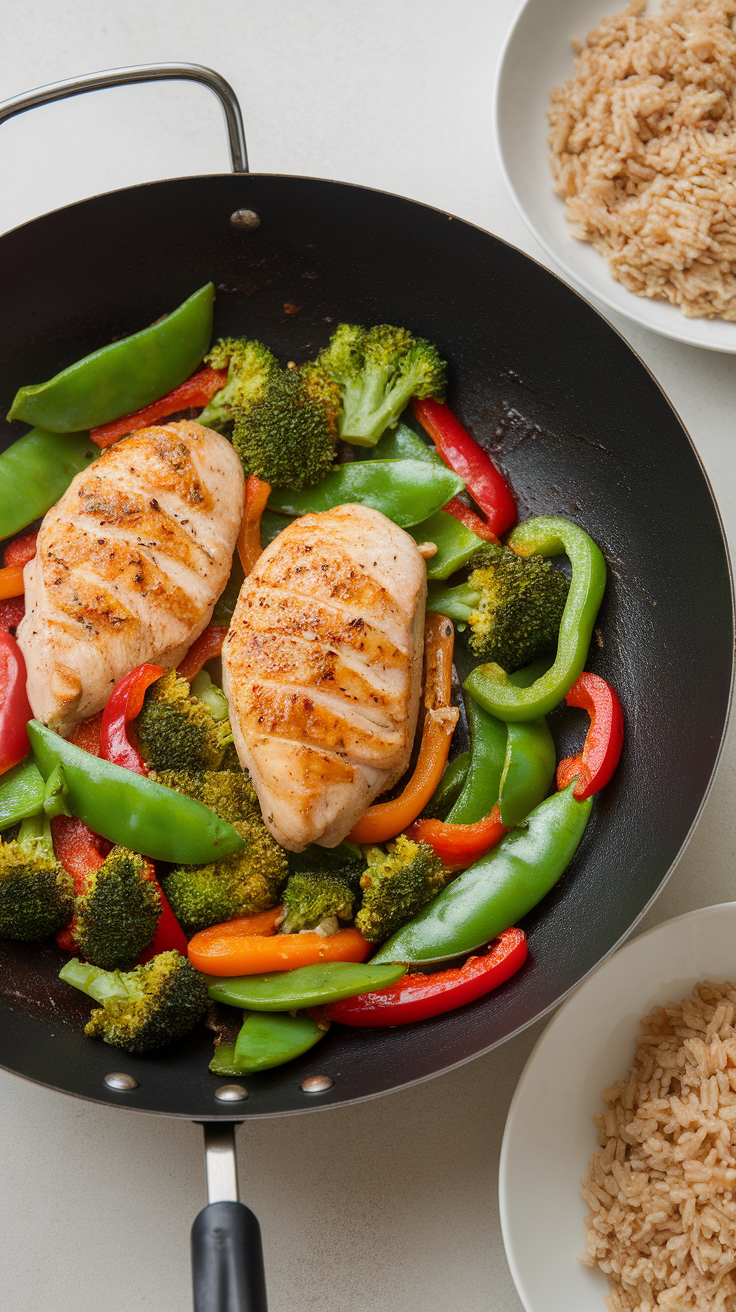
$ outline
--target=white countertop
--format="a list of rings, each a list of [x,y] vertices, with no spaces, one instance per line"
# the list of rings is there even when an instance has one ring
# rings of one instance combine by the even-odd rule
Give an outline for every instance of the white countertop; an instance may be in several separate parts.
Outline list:
[[[230,80],[242,102],[252,170],[322,176],[371,185],[437,205],[483,226],[546,262],[511,205],[494,154],[490,125],[493,70],[518,0],[222,0],[211,9],[194,0],[135,0],[103,5],[85,0],[29,0],[4,8],[0,100],[68,76],[121,65],[176,60],[208,64]],[[523,1064],[543,1027],[541,1023],[493,1053],[417,1088],[329,1114],[247,1123],[238,1137],[241,1195],[262,1222],[271,1312],[443,1312],[453,1306],[468,1312],[518,1312],[520,1306],[504,1256],[498,1216],[497,1165],[506,1111]],[[3,1252],[0,1309],[70,1312],[174,1312],[190,1306],[189,1228],[205,1199],[201,1129],[187,1123],[91,1106],[0,1073],[0,1228]],[[220,110],[209,93],[188,84],[113,90],[35,111],[0,127],[0,231],[65,203],[108,189],[167,176],[227,170],[228,160]],[[658,378],[689,430],[713,484],[732,548],[736,542],[736,482],[733,457],[736,360],[676,344],[608,315]],[[713,790],[690,846],[641,930],[688,909],[734,898],[736,736],[731,732]]]

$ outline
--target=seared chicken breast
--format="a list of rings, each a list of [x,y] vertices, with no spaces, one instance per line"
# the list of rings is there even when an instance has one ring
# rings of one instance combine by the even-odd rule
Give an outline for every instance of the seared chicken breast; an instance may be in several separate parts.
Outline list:
[[[114,685],[126,672],[147,661],[172,669],[209,622],[215,602],[227,581],[242,516],[244,481],[240,460],[223,436],[194,422],[180,422],[147,428],[113,445],[91,466],[76,476],[59,502],[45,515],[38,538],[37,555],[24,569],[26,613],[18,629],[18,641],[27,665],[29,700],[35,716],[62,734],[103,707]]]
[[[330,848],[342,841],[376,796],[396,783],[408,767],[416,725],[422,669],[426,574],[423,558],[412,538],[377,511],[358,505],[348,505],[297,519],[270,544],[244,582],[223,651],[223,673],[235,743],[241,763],[251,774],[267,827],[281,845],[296,852],[315,842]]]

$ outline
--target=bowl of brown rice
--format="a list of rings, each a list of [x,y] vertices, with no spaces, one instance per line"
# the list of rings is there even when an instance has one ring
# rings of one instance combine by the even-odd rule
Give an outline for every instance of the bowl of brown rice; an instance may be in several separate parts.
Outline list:
[[[638,0],[625,6],[598,0],[527,0],[516,18],[502,53],[496,85],[495,130],[500,164],[518,209],[539,244],[565,277],[597,301],[660,334],[690,344],[726,352],[736,350],[736,0]]]
[[[652,1312],[661,1308],[687,1312],[732,1312],[736,1305],[736,902],[691,911],[634,939],[603,963],[553,1017],[528,1060],[509,1111],[501,1155],[499,1188],[502,1230],[510,1268],[526,1312],[604,1312]]]

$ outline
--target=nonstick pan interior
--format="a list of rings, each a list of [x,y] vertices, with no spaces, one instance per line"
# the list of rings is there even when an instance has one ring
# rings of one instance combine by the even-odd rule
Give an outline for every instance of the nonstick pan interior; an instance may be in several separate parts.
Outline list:
[[[78,357],[159,317],[210,278],[217,287],[216,332],[260,337],[287,361],[310,358],[340,320],[401,323],[436,342],[451,364],[450,404],[510,479],[521,514],[560,514],[581,523],[600,544],[609,565],[609,583],[588,664],[616,686],[626,714],[627,741],[618,774],[597,800],[583,843],[560,884],[525,921],[531,956],[523,971],[497,992],[456,1013],[416,1025],[372,1032],[333,1027],[321,1044],[296,1063],[248,1078],[249,1099],[235,1108],[214,1099],[219,1081],[207,1071],[212,1036],[204,1029],[165,1054],[135,1059],[84,1038],[80,1030],[89,1005],[55,980],[62,956],[53,948],[0,944],[0,1065],[36,1081],[90,1099],[199,1119],[288,1113],[370,1097],[422,1079],[477,1056],[534,1020],[573,987],[630,929],[666,878],[699,812],[719,754],[730,698],[733,646],[731,581],[724,536],[706,477],[686,433],[653,377],[617,333],[570,288],[522,253],[467,223],[415,203],[348,185],[297,178],[252,175],[204,177],[164,182],[98,197],[37,220],[1,238],[0,402],[6,411],[18,385],[41,381]],[[561,754],[579,749],[586,720],[582,713],[558,708],[550,720]],[[116,1069],[135,1075],[139,1087],[123,1094],[106,1088],[104,1075]],[[311,1100],[299,1087],[314,1072],[332,1076],[333,1088]],[[254,210],[262,220],[256,231],[235,230],[229,216],[238,209]],[[5,425],[4,445],[21,434],[23,425]]]

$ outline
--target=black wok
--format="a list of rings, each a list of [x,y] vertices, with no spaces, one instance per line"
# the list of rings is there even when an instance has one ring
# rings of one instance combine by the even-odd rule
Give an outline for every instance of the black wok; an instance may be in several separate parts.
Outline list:
[[[474,1058],[531,1023],[561,999],[627,934],[663,885],[697,820],[719,756],[731,694],[734,635],[731,578],[721,522],[703,468],[685,430],[652,375],[616,331],[581,297],[532,259],[473,225],[418,203],[350,185],[304,178],[239,173],[164,181],[92,198],[30,222],[0,239],[3,317],[0,329],[0,403],[6,411],[19,384],[42,381],[72,360],[157,318],[210,278],[217,286],[216,331],[263,338],[284,359],[305,360],[324,344],[337,321],[399,322],[432,339],[451,363],[451,405],[512,482],[521,516],[558,513],[582,524],[602,547],[609,565],[609,584],[589,665],[614,683],[626,712],[627,740],[618,774],[597,800],[584,842],[561,883],[525,921],[531,955],[526,967],[501,990],[457,1013],[405,1028],[354,1032],[335,1026],[314,1052],[285,1067],[247,1078],[247,1102],[218,1102],[219,1081],[208,1072],[212,1036],[204,1029],[160,1057],[131,1058],[85,1039],[80,1028],[88,1007],[57,982],[57,950],[4,946],[0,997],[0,1066],[44,1085],[95,1101],[211,1122],[290,1113],[365,1099],[430,1077]],[[579,749],[583,713],[559,709],[550,719],[561,754]],[[319,1094],[303,1092],[302,1082],[312,1075],[328,1075],[333,1083]],[[105,1085],[111,1071],[121,1071],[138,1083],[125,1091]],[[238,144],[237,103],[230,105],[231,138]],[[4,445],[24,429],[6,425]],[[172,67],[151,76],[183,75]]]

